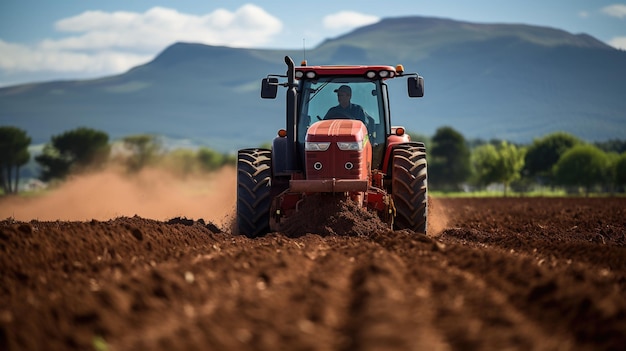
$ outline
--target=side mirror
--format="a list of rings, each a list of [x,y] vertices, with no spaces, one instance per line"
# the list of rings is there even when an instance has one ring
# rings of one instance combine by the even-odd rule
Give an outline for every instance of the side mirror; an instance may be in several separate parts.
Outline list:
[[[265,99],[275,99],[277,95],[278,85],[278,78],[273,77],[263,78],[262,82],[261,97]]]
[[[413,77],[408,77],[407,81],[408,87],[408,93],[409,97],[423,97],[424,95],[424,81],[423,77],[419,76],[415,77],[411,76]]]

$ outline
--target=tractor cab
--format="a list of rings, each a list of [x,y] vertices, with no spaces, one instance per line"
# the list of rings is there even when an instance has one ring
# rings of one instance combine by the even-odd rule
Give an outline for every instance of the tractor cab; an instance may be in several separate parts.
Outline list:
[[[361,66],[308,66],[305,60],[300,65],[294,67],[294,80],[292,97],[288,89],[287,118],[287,130],[279,131],[279,136],[283,133],[287,140],[275,140],[280,148],[284,143],[295,144],[294,155],[287,158],[295,160],[291,165],[284,165],[289,171],[306,169],[299,161],[303,160],[307,132],[310,126],[318,121],[332,119],[349,119],[360,120],[366,126],[373,151],[372,169],[381,169],[389,141],[388,137],[397,131],[404,131],[403,128],[392,128],[390,119],[389,96],[385,80],[407,76],[407,92],[410,97],[422,97],[424,93],[424,83],[422,77],[414,73],[405,74],[403,66],[399,64],[395,67],[381,65]],[[263,80],[261,98],[275,98],[279,84],[277,76],[271,75]],[[341,108],[342,100],[347,92],[349,96],[349,107]],[[405,138],[393,138],[394,142],[409,141]],[[289,87],[288,82],[281,85]],[[276,170],[283,169],[280,164]],[[290,99],[294,107],[289,105]],[[290,130],[292,124],[294,129]]]
[[[373,167],[377,169],[382,161],[386,137],[390,132],[390,126],[385,114],[386,106],[385,107],[386,86],[378,80],[373,81],[359,77],[350,79],[329,77],[323,77],[317,80],[303,80],[300,86],[301,90],[299,107],[297,145],[300,152],[304,151],[307,132],[313,123],[324,120],[337,119],[349,119],[361,121],[367,129],[368,137],[373,149]]]

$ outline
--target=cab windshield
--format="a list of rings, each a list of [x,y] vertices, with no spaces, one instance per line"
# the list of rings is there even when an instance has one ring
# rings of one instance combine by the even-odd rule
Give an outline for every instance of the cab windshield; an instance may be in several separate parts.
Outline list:
[[[325,119],[355,119],[362,120],[366,126],[373,145],[384,142],[385,132],[383,106],[380,102],[381,100],[380,82],[363,79],[353,78],[348,81],[344,78],[327,78],[329,79],[305,80],[301,83],[300,96],[301,111],[298,120],[298,142],[303,144],[308,127],[318,121]],[[349,106],[342,105],[340,99],[349,99]],[[345,97],[346,91],[351,96]]]
[[[385,123],[382,82],[358,78],[352,78],[348,80],[344,78],[321,78],[315,81],[303,80],[300,84],[300,113],[298,120],[297,148],[304,155],[304,146],[307,130],[314,123],[326,119],[350,119],[361,120],[368,129],[369,138],[373,149],[373,168],[381,167],[386,139],[386,132],[388,128]],[[345,98],[349,98],[349,106],[346,106]],[[346,97],[347,92],[350,96]]]

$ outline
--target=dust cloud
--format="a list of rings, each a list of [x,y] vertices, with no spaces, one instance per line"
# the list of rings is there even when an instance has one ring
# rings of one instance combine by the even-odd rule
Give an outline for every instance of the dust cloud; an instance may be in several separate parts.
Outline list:
[[[183,217],[197,220],[201,219],[219,226],[226,224],[234,214],[236,201],[236,170],[232,167],[225,167],[214,172],[202,175],[195,175],[182,178],[163,170],[155,169],[146,169],[135,175],[130,175],[114,170],[108,170],[97,173],[74,176],[57,188],[45,194],[32,197],[14,197],[0,200],[0,219],[11,218],[22,221],[38,220],[43,221],[66,221],[107,220],[119,217],[131,217],[136,215],[145,218],[160,220],[165,220],[177,217]]]
[[[448,213],[443,205],[439,199],[435,198],[429,197],[427,225],[428,225],[427,231],[429,236],[438,236],[441,232],[447,228],[449,220],[448,217]]]
[[[47,193],[31,197],[12,197],[0,199],[0,219],[10,218],[20,221],[38,220],[43,221],[72,221],[107,220],[119,217],[131,217],[136,215],[145,218],[159,220],[167,220],[179,217],[210,222],[228,231],[233,231],[236,202],[236,169],[232,167],[225,167],[209,174],[187,176],[183,178],[161,169],[145,169],[133,176],[114,170],[108,170],[96,173],[74,176],[57,188]],[[443,205],[435,198],[429,198],[428,233],[432,236],[438,236],[448,226],[448,215]],[[359,221],[353,218],[351,223]]]

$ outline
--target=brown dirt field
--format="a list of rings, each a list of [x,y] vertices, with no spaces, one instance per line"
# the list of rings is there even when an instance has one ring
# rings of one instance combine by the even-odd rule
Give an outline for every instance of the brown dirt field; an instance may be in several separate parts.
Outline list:
[[[0,222],[0,350],[502,350],[623,350],[626,346],[626,198],[495,198],[491,199],[431,199],[429,236],[405,231],[388,231],[347,204],[340,205],[337,216],[318,215],[310,234],[292,223],[293,231],[251,239],[220,231],[215,224],[177,218],[165,222],[138,216],[86,221],[19,221],[11,218]]]

